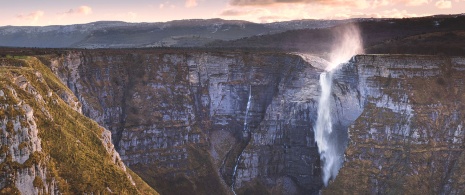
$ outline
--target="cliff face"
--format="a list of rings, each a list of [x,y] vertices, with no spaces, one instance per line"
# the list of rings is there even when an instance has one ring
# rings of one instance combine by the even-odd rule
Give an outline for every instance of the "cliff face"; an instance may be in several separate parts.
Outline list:
[[[347,65],[337,73],[336,81],[343,80],[343,77],[357,78],[353,83],[358,86],[364,105],[363,113],[349,126],[349,144],[345,154],[345,162],[336,179],[324,192],[328,194],[444,194],[464,194],[464,134],[463,128],[465,117],[464,109],[465,97],[464,85],[465,81],[465,59],[457,57],[423,56],[396,55],[390,56],[377,56],[357,56],[354,63]]]
[[[82,112],[112,132],[113,141],[124,162],[152,186],[165,194],[197,193],[202,194],[316,194],[322,187],[320,162],[313,132],[320,92],[319,75],[325,62],[314,57],[262,52],[222,52],[143,50],[95,50],[91,51],[69,51],[60,56],[56,55],[42,56],[41,60],[47,64],[73,92],[82,104]],[[465,67],[465,59],[455,57],[393,55],[362,55],[354,58],[334,73],[331,104],[333,123],[332,141],[338,143],[338,151],[346,157],[339,175],[323,192],[328,194],[341,193],[360,194],[387,193],[462,193],[463,177],[462,165],[464,105],[465,99],[463,88]]]
[[[111,133],[80,113],[81,105],[71,91],[44,65],[35,57],[18,56],[16,57],[0,58],[0,171],[0,194],[45,194],[90,193],[105,193],[136,194],[140,193],[130,175],[126,172],[126,168],[111,142]]]
[[[316,193],[321,186],[319,159],[312,129],[314,123],[318,94],[318,82],[319,70],[315,68],[298,56],[274,53],[194,52],[139,51],[130,53],[124,51],[106,50],[98,52],[70,52],[60,57],[54,56],[45,57],[43,61],[48,61],[51,68],[69,87],[76,94],[83,106],[83,113],[113,132],[113,142],[118,149],[124,162],[153,186],[163,193],[172,194],[187,192],[224,194],[232,192],[232,188],[238,192],[271,193],[275,194],[290,193]]]

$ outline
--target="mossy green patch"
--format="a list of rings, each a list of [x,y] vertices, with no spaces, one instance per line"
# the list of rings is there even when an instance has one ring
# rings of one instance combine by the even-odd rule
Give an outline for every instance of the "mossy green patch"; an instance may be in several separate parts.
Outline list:
[[[34,57],[19,57],[18,59],[25,62],[28,66],[16,67],[5,66],[0,68],[0,84],[2,88],[9,87],[14,90],[18,99],[32,107],[34,111],[34,118],[37,124],[42,144],[42,152],[33,152],[27,161],[22,165],[11,160],[12,155],[8,154],[6,160],[1,167],[8,167],[15,170],[36,164],[44,164],[48,169],[47,181],[54,177],[57,182],[60,192],[67,194],[81,194],[85,193],[104,194],[108,193],[125,194],[139,194],[143,192],[137,190],[136,186],[132,185],[126,173],[114,163],[102,143],[101,138],[104,129],[95,122],[75,111],[56,95],[64,92],[72,94],[70,90],[44,65]],[[21,107],[13,108],[18,103],[9,90],[3,90],[7,99],[0,102],[1,105],[8,105],[6,110],[4,111],[9,119],[23,115]],[[18,75],[24,76],[32,87],[43,97],[44,101],[38,101],[34,95],[20,88],[12,82],[12,78]],[[41,188],[45,185],[40,178],[35,177],[33,186]],[[6,125],[9,133],[14,131],[13,123],[9,120]],[[17,191],[12,187],[6,187],[3,191],[13,194]],[[53,91],[52,96],[47,95],[49,91]],[[24,148],[28,145],[22,144],[20,148]]]

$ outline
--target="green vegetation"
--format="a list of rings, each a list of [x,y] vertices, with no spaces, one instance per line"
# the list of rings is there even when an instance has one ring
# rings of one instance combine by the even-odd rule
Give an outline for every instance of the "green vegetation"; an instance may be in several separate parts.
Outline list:
[[[34,178],[33,185],[33,186],[39,188],[43,188],[44,186],[44,184],[41,178],[37,176]]]
[[[1,171],[7,167],[15,170],[40,164],[47,167],[47,182],[53,178],[57,181],[60,192],[67,194],[80,194],[87,193],[104,194],[108,193],[125,194],[157,194],[138,177],[134,177],[138,185],[142,185],[142,191],[137,190],[132,184],[124,171],[114,163],[104,147],[100,138],[104,129],[95,122],[75,111],[56,95],[64,92],[72,94],[70,90],[64,85],[59,80],[47,67],[34,57],[17,56],[11,57],[6,58],[12,60],[13,64],[24,64],[20,67],[6,66],[0,67],[0,85],[6,96],[6,100],[0,100],[0,105],[9,105],[6,110],[1,110],[10,119],[17,116],[24,118],[25,111],[20,108],[12,108],[17,102],[8,88],[14,89],[19,100],[33,108],[35,120],[39,130],[39,136],[42,141],[42,152],[35,152],[31,154],[29,159],[22,165],[11,160],[11,154],[7,154],[6,160],[0,164]],[[33,94],[21,89],[12,82],[12,78],[19,76],[24,76],[32,87],[44,98],[44,102],[37,101]],[[0,193],[14,194],[18,191],[13,184],[3,189]],[[41,188],[45,185],[40,177],[36,177],[33,183],[35,187]],[[14,132],[13,124],[11,120],[6,123],[8,133]],[[23,142],[19,147],[23,148],[27,147],[27,143]],[[8,152],[7,148],[2,147],[2,154]],[[52,96],[47,96],[49,91],[53,91]]]
[[[143,193],[141,194],[152,195],[158,195],[160,194],[151,187],[143,180],[138,175],[128,168],[127,167],[127,171],[131,176],[133,180],[138,188],[139,192]]]
[[[0,194],[13,195],[19,195],[21,194],[19,190],[13,185],[10,185],[12,184],[6,186],[2,189],[0,189]]]

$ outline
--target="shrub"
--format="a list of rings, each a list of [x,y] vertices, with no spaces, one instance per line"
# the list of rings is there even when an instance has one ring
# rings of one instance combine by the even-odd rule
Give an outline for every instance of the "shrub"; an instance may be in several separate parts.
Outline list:
[[[35,176],[35,179],[33,181],[33,186],[40,189],[44,187],[44,184],[42,180],[39,176]]]

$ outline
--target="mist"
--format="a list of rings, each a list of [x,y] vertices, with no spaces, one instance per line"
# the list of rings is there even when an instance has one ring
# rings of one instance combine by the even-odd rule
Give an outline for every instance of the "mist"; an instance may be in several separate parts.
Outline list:
[[[334,40],[331,46],[331,49],[329,55],[329,60],[330,64],[325,70],[329,72],[338,67],[343,63],[347,62],[355,55],[364,53],[363,47],[363,43],[360,31],[358,27],[354,24],[347,24],[333,29],[333,34]]]

